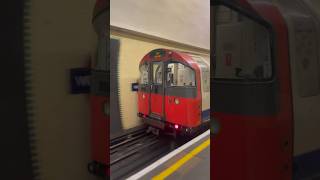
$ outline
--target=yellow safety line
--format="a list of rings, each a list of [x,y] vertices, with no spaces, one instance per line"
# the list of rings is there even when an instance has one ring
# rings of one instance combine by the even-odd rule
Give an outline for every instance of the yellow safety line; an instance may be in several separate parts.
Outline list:
[[[166,169],[156,176],[153,177],[152,180],[162,180],[164,179],[181,167],[184,164],[192,158],[203,150],[208,146],[210,145],[210,138],[198,146],[174,164],[168,168]]]

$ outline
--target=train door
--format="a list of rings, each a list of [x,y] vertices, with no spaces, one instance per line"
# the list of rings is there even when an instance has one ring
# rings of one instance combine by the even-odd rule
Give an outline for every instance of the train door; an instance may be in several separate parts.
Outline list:
[[[151,62],[151,67],[150,65],[151,71],[151,75],[150,94],[150,98],[149,102],[150,108],[150,113],[149,115],[154,118],[161,120],[164,118],[163,115],[164,105],[163,101],[164,101],[164,85],[163,67],[163,62]]]
[[[150,110],[148,109],[150,109],[149,105],[150,101],[150,66],[149,68],[150,64],[147,62],[146,62],[142,64],[139,69],[140,69],[140,78],[139,85],[138,100],[138,104],[139,112],[145,115],[148,115]]]
[[[226,1],[218,1],[214,6],[214,48],[215,52],[214,61],[213,97],[212,102],[214,119],[220,127],[219,132],[213,137],[211,170],[213,179],[264,180],[290,180],[292,175],[292,149],[293,145],[292,130],[292,110],[288,47],[287,31],[285,22],[277,9],[269,4],[264,3],[252,5],[244,1]]]

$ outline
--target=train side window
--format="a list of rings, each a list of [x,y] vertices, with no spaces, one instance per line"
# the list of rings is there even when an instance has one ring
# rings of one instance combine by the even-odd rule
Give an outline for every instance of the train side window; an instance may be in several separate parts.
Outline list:
[[[227,7],[222,6],[218,6],[215,12],[216,13],[214,22],[216,22],[215,35],[216,39],[215,44],[216,55],[215,62],[215,80],[232,80],[236,81],[243,80],[257,81],[268,80],[272,78],[271,46],[271,40],[270,32],[264,26],[237,12]]]
[[[153,83],[156,84],[162,84],[162,77],[163,79],[162,72],[162,63],[153,63]]]
[[[180,63],[170,63],[168,64],[167,75],[167,85],[170,86],[176,86],[191,87],[195,86],[195,74],[193,70],[191,68]]]
[[[203,86],[203,91],[205,92],[209,92],[210,90],[210,80],[209,76],[210,78],[210,73],[208,69],[209,68],[206,68],[202,70]]]
[[[203,61],[206,61],[202,58],[198,56],[194,55],[192,55],[192,57],[197,63],[200,67],[202,73],[201,77],[202,75],[202,81],[203,85],[202,83],[203,91],[205,92],[209,92],[210,90],[210,69],[209,69],[207,64]]]
[[[140,84],[145,85],[149,83],[149,65],[147,64],[143,64],[142,66],[141,64],[140,71]]]
[[[294,21],[295,41],[296,46],[294,51],[295,55],[295,62],[296,66],[295,69],[297,73],[298,89],[300,97],[306,97],[313,96],[319,94],[320,88],[320,80],[318,68],[319,68],[318,59],[317,48],[318,50],[318,45],[315,37],[317,36],[315,27],[315,23],[311,17],[296,17]]]

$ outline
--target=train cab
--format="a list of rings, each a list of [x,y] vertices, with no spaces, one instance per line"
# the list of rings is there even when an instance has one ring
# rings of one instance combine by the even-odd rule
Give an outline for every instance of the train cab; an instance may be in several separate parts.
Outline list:
[[[203,124],[208,123],[210,119],[209,115],[210,109],[210,67],[209,60],[206,61],[203,57],[189,53],[181,52],[173,50],[163,49],[157,49],[148,53],[141,61],[139,66],[140,74],[138,97],[138,116],[142,118],[143,122],[150,126],[161,130],[170,131],[176,133],[192,133]]]

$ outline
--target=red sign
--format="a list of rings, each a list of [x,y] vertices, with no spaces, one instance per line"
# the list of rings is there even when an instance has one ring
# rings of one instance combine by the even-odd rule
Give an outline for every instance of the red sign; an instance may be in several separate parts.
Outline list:
[[[231,66],[232,65],[231,61],[232,63],[232,54],[230,53],[226,53],[225,56],[225,65],[227,66]]]

